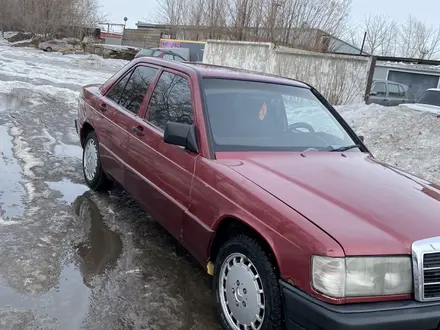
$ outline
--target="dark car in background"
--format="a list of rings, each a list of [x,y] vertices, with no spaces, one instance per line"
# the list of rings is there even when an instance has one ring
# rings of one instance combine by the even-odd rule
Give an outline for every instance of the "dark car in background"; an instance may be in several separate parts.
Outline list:
[[[185,62],[188,60],[189,54],[189,52],[187,58],[183,57],[186,55],[182,54],[178,55],[174,48],[172,51],[171,49],[161,48],[145,48],[147,49],[142,49],[136,54],[135,58],[144,57],[157,57],[162,58],[166,60],[172,60],[180,62]]]
[[[384,80],[374,80],[372,86],[371,91],[365,103],[369,104],[373,103],[378,104],[385,106],[395,106],[406,103],[415,103],[415,98],[409,87],[406,85],[392,81]]]

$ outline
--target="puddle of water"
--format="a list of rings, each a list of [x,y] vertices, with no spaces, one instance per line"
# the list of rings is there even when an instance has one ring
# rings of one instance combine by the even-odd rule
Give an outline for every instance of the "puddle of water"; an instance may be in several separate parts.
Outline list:
[[[76,184],[70,181],[71,180],[64,179],[64,180],[57,182],[45,182],[49,187],[50,189],[58,191],[62,194],[62,196],[61,200],[69,204],[71,204],[77,197],[81,195],[90,189],[86,186],[81,184]]]
[[[75,213],[78,217],[85,239],[80,243],[75,246],[76,250],[76,256],[81,266],[81,272],[86,284],[96,275],[103,273],[106,267],[115,265],[117,260],[122,252],[122,241],[119,235],[109,229],[103,221],[103,218],[96,204],[89,198],[82,196],[75,200],[73,206]]]
[[[75,145],[71,145],[60,143],[55,146],[55,154],[58,156],[64,157],[68,157],[82,159],[82,148],[79,146]]]
[[[0,280],[0,309],[11,308],[22,310],[27,309],[46,313],[57,320],[59,329],[76,330],[81,328],[89,313],[91,306],[91,283],[93,278],[103,273],[106,268],[115,266],[117,260],[122,252],[122,241],[119,235],[109,229],[105,224],[98,208],[92,200],[84,196],[79,196],[72,205],[77,216],[78,226],[82,231],[83,240],[74,247],[76,262],[69,264],[63,268],[59,277],[58,284],[47,292],[33,295],[18,293],[4,282]]]
[[[27,295],[18,293],[4,283],[0,284],[0,308],[9,308],[38,310],[46,312],[49,316],[54,317],[58,320],[60,329],[80,329],[83,321],[86,317],[88,312],[89,306],[90,289],[84,285],[82,276],[72,263],[63,269],[60,276],[59,285],[52,290],[43,294],[35,295]]]
[[[24,200],[25,192],[24,188],[20,183],[22,179],[22,170],[16,159],[14,157],[12,149],[13,147],[12,138],[8,133],[7,127],[4,126],[0,126],[0,204],[0,216],[10,217],[21,216],[24,211],[23,198]]]

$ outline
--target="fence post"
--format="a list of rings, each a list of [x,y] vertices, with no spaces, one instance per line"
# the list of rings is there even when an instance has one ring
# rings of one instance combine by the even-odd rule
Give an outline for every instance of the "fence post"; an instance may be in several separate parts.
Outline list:
[[[370,67],[368,75],[367,82],[364,99],[365,103],[367,100],[369,95],[370,95],[373,79],[374,74],[376,66],[377,58],[376,56],[372,56],[371,59]]]

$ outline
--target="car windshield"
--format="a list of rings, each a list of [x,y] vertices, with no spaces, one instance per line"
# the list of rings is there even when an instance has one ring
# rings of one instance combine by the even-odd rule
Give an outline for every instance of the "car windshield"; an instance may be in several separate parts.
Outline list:
[[[422,95],[417,103],[422,104],[432,105],[436,106],[440,106],[440,91],[428,90]]]
[[[351,146],[355,144],[343,127],[330,112],[309,89],[293,86],[258,82],[224,79],[204,78],[204,88],[208,114],[214,146],[216,152],[237,151],[326,151]]]

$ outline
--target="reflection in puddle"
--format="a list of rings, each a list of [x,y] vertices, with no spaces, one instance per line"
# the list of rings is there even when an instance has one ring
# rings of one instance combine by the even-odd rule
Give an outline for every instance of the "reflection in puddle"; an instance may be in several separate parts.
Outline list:
[[[102,215],[94,202],[85,196],[81,196],[75,201],[73,206],[76,214],[79,216],[86,240],[76,246],[77,258],[80,264],[80,270],[83,276],[84,282],[87,286],[93,276],[101,274],[106,268],[115,266],[117,260],[122,252],[122,241],[119,235],[112,231],[104,224]]]
[[[55,154],[58,156],[64,157],[68,157],[82,159],[82,153],[83,151],[81,147],[76,145],[72,145],[60,143],[55,146]]]
[[[76,184],[70,181],[71,180],[64,179],[64,180],[57,182],[46,182],[50,189],[57,191],[59,191],[62,195],[61,201],[62,200],[66,202],[66,203],[70,204],[75,200],[77,196],[81,195],[90,189],[86,186],[81,184]]]
[[[122,251],[122,240],[117,234],[108,229],[103,222],[103,218],[94,202],[82,195],[75,200],[73,208],[80,226],[84,232],[85,240],[75,246],[75,262],[68,264],[62,268],[57,285],[45,293],[37,294],[26,294],[17,292],[4,281],[0,279],[0,309],[10,309],[36,311],[44,313],[57,320],[58,329],[74,330],[81,329],[92,307],[90,302],[92,295],[89,284],[93,277],[102,274],[107,267],[114,266]]]
[[[7,127],[0,126],[0,203],[0,220],[2,216],[9,217],[21,216],[24,211],[24,207],[22,203],[25,192],[23,187],[20,183],[22,176],[21,177],[22,170],[16,159],[14,158],[12,148],[13,148],[12,139],[8,134]]]
[[[36,310],[41,310],[58,320],[59,329],[80,329],[83,321],[86,317],[88,312],[90,291],[83,283],[81,276],[72,263],[63,269],[60,275],[59,284],[57,287],[43,294],[33,295],[27,295],[18,293],[4,283],[0,283],[0,294],[2,298],[0,301],[0,309],[9,308]]]

